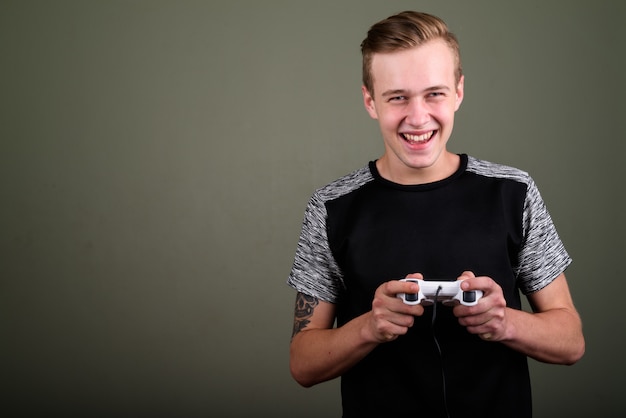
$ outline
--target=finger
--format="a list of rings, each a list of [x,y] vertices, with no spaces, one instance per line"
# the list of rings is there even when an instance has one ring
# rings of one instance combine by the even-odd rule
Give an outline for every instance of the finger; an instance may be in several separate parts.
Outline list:
[[[471,271],[465,271],[456,279],[459,280],[464,280],[471,279],[477,276]]]
[[[461,284],[462,290],[481,290],[485,293],[489,293],[493,289],[495,282],[490,278],[486,276],[479,276],[477,277],[473,275],[470,277],[466,275]]]
[[[413,273],[409,274],[404,278],[408,278],[419,279],[423,280],[423,275],[420,273]]]
[[[413,282],[396,280],[392,280],[385,283],[379,287],[380,291],[385,295],[392,297],[396,297],[400,293],[417,293],[419,290],[419,285]]]

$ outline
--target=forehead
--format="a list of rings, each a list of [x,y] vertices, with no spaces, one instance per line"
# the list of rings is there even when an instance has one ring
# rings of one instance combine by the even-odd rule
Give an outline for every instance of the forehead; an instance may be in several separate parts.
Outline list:
[[[374,85],[374,91],[379,92],[390,89],[423,90],[433,86],[445,85],[454,90],[455,84],[455,72],[456,64],[454,54],[450,47],[443,40],[433,40],[419,46],[409,49],[386,53],[377,53],[373,55],[371,66],[371,73]]]

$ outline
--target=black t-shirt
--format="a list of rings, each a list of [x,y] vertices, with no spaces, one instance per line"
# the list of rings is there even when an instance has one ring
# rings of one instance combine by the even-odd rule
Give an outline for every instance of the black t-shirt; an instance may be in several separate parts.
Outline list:
[[[384,282],[418,272],[427,280],[454,280],[465,270],[491,277],[502,287],[508,307],[521,309],[520,290],[527,294],[543,288],[567,268],[571,261],[557,234],[551,219],[532,179],[523,171],[461,155],[461,167],[449,178],[433,183],[409,186],[392,183],[379,176],[374,162],[316,191],[309,201],[293,266],[288,283],[298,291],[337,305],[338,327],[370,310],[375,289]],[[438,305],[435,320],[432,324],[433,307],[428,307],[407,334],[392,342],[380,345],[342,377],[342,397],[344,417],[383,416],[444,416],[446,405],[451,416],[510,417],[531,417],[531,395],[526,356],[497,343],[483,341],[458,324],[449,307]]]

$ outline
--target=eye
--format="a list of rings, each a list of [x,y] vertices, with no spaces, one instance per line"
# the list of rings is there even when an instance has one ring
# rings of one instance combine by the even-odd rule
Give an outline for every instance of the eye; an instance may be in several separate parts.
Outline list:
[[[401,96],[394,96],[389,98],[389,102],[400,102],[408,100],[408,98],[407,96],[403,96],[399,95]]]
[[[445,93],[443,92],[437,91],[433,91],[435,92],[430,92],[427,97],[430,98],[436,98],[445,97]]]

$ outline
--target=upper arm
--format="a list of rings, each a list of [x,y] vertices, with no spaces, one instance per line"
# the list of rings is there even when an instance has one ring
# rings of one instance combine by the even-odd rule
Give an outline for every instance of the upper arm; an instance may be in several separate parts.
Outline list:
[[[296,296],[293,331],[292,338],[301,331],[307,329],[328,329],[332,328],[335,320],[335,305],[331,303],[323,301],[315,297],[298,292]]]
[[[563,272],[549,284],[543,288],[533,293],[528,295],[529,302],[534,312],[543,312],[555,309],[565,309],[574,312],[576,311],[566,279],[565,274]]]

